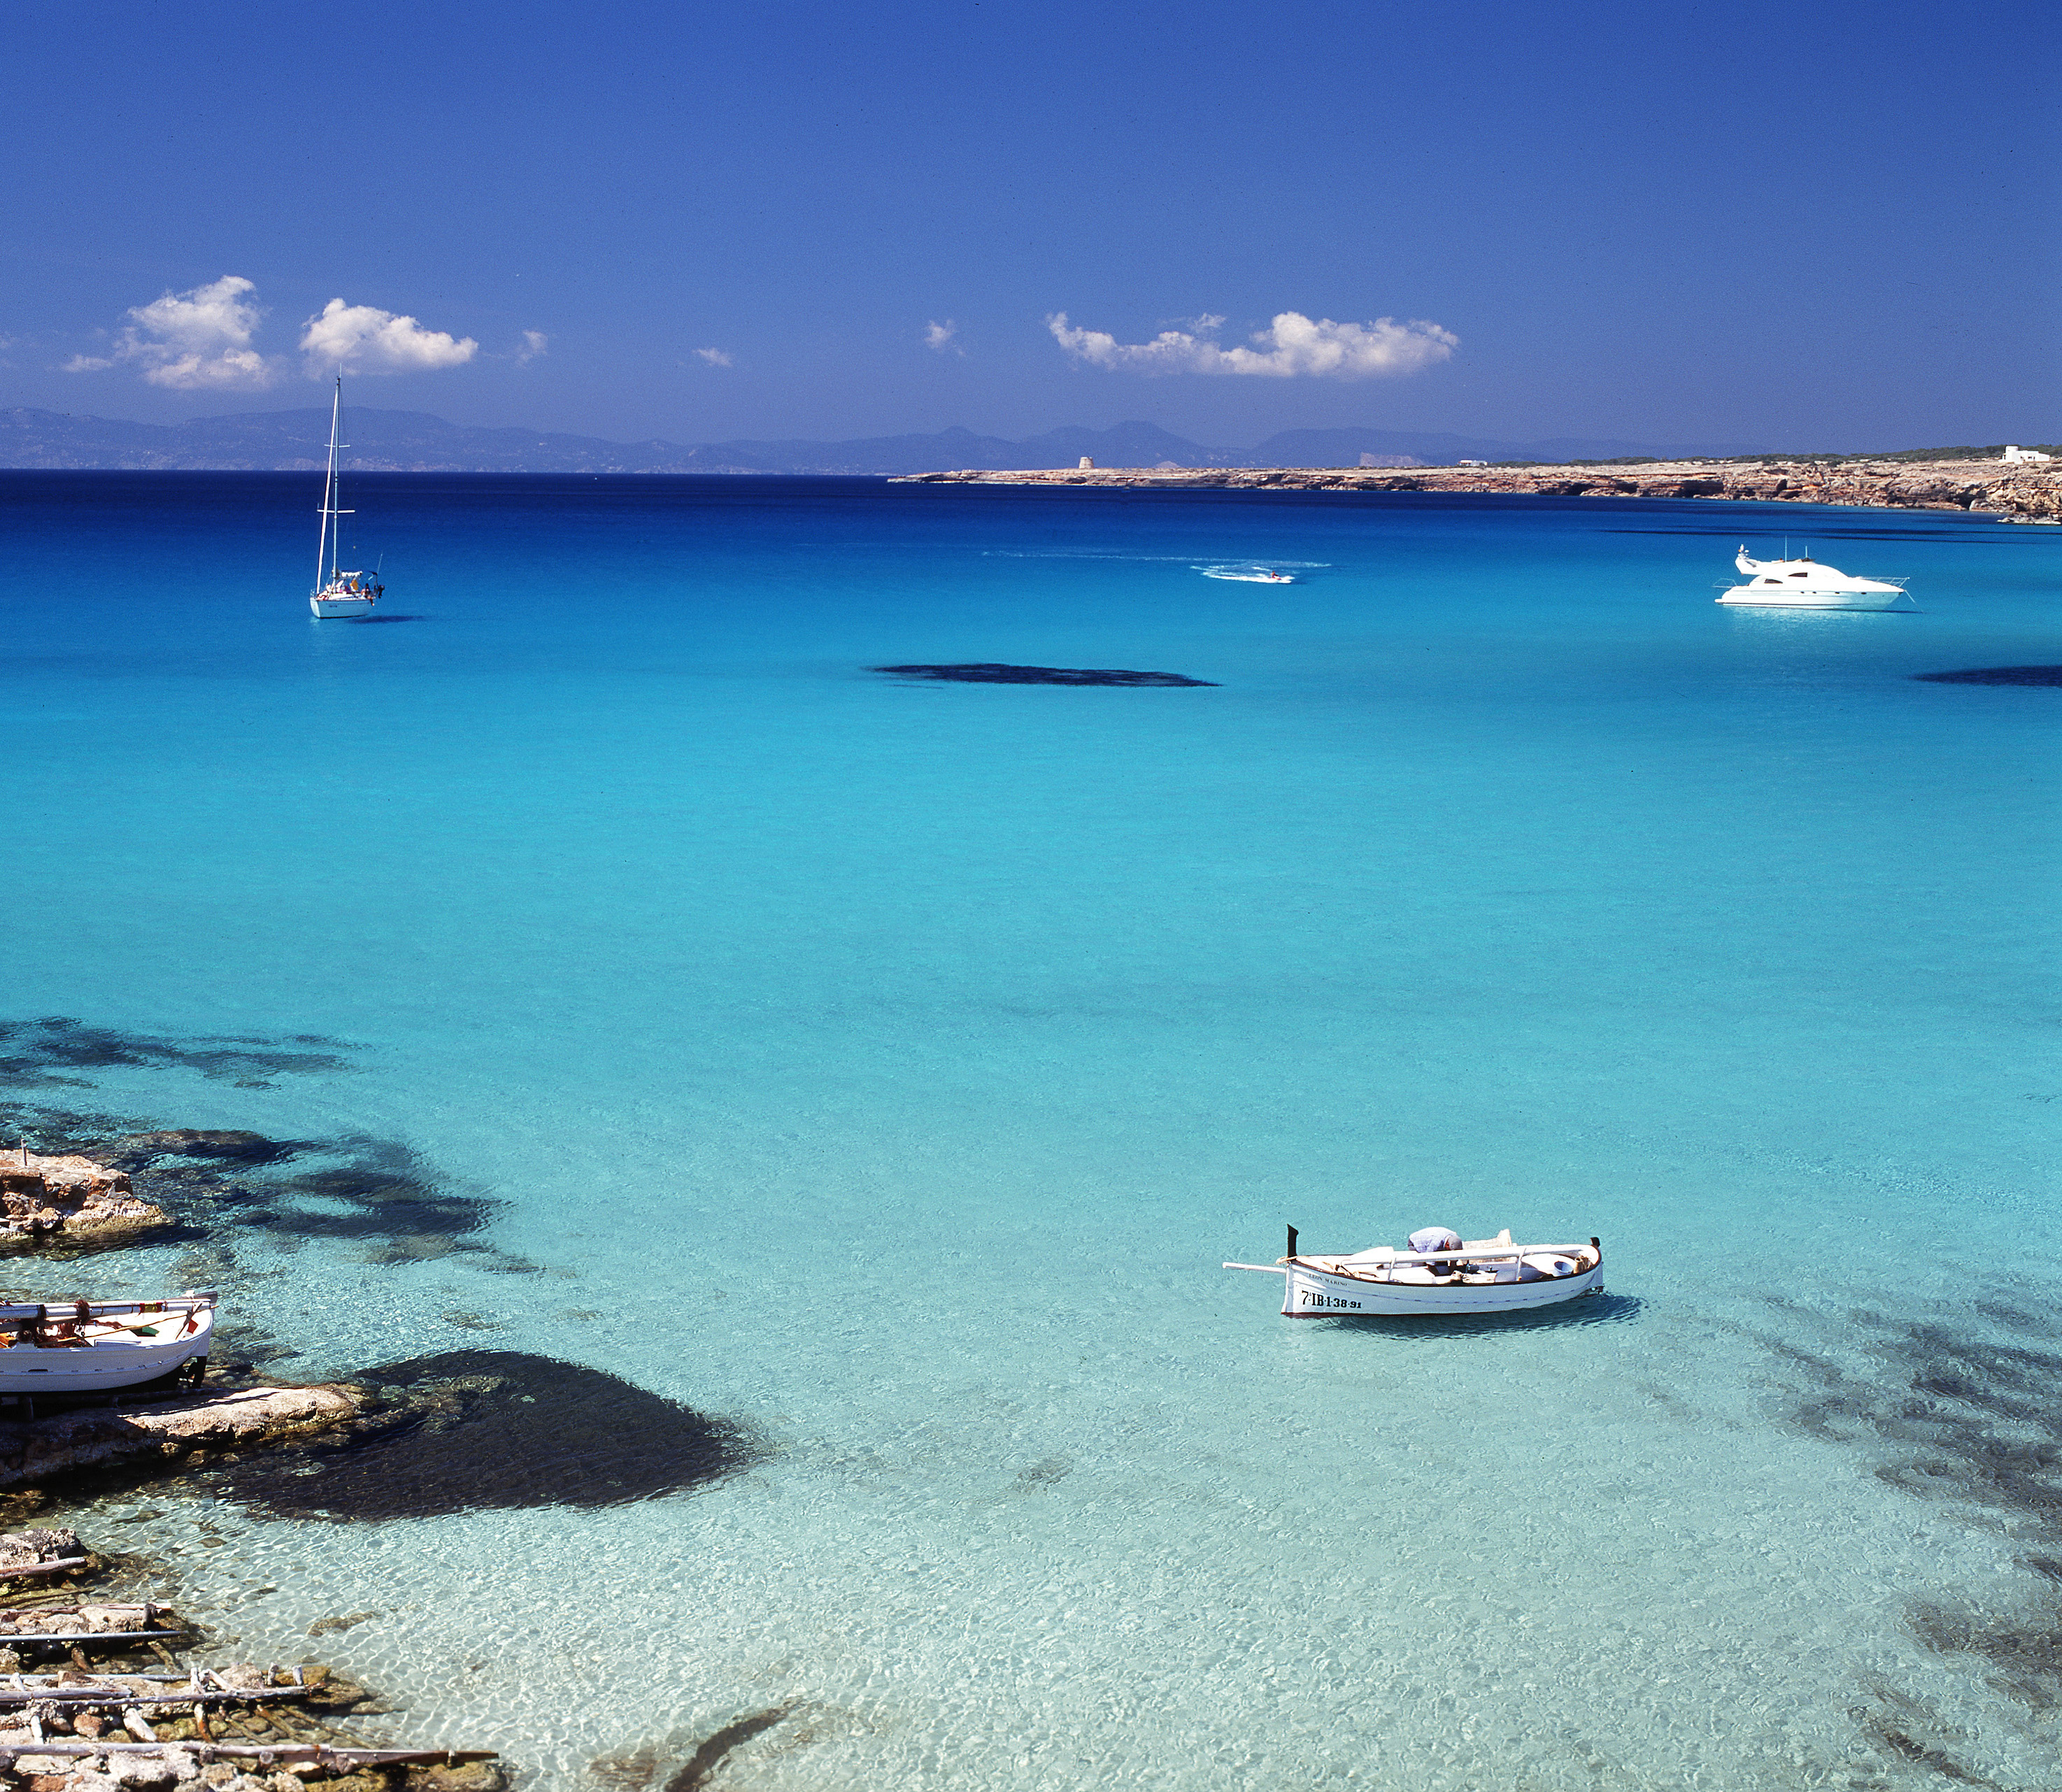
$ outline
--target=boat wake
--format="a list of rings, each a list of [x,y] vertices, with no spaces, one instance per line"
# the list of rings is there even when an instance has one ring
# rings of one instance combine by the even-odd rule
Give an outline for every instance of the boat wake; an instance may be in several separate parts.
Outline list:
[[[1085,559],[1106,561],[1182,563],[1189,561],[1189,555],[1129,553],[1110,550],[1069,549],[1038,550],[982,549],[981,557],[1027,559]]]
[[[1250,562],[1198,565],[1193,569],[1209,578],[1228,580],[1287,585],[1296,582],[1294,574],[1283,569],[1284,565],[1304,566],[1306,563],[1288,563],[1265,566]]]

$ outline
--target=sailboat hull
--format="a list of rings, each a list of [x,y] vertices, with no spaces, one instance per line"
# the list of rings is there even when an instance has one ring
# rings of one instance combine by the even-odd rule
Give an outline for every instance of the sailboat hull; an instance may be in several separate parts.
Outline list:
[[[371,614],[375,600],[372,597],[327,597],[318,593],[311,595],[310,606],[312,615],[319,619],[361,618]]]

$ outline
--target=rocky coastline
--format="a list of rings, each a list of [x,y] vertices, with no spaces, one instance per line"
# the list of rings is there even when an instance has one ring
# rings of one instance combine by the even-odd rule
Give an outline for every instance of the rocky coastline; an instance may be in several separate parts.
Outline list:
[[[162,1226],[171,1223],[163,1209],[136,1197],[126,1171],[78,1154],[42,1155],[22,1147],[0,1158],[0,1241],[32,1241],[59,1232],[72,1234],[122,1233]]]
[[[62,1518],[90,1519],[108,1500],[147,1486],[232,1501],[251,1513],[340,1525],[548,1505],[605,1509],[705,1484],[746,1468],[763,1447],[749,1429],[665,1399],[599,1370],[516,1350],[436,1350],[315,1385],[275,1381],[263,1368],[299,1352],[235,1320],[219,1329],[204,1386],[36,1400],[23,1416],[0,1413],[0,1515],[54,1527],[0,1534],[0,1792],[503,1792],[508,1774],[491,1754],[366,1742],[338,1721],[387,1709],[339,1674],[306,1661],[283,1668],[207,1659],[232,1642],[185,1626],[163,1599],[176,1577],[142,1557],[95,1555]],[[368,1261],[416,1261],[479,1225],[480,1202],[451,1193],[407,1153],[369,1141],[290,1141],[223,1130],[137,1131],[90,1116],[26,1111],[9,1117],[21,1141],[0,1157],[0,1248],[42,1282],[61,1264],[146,1242],[191,1242],[177,1273],[232,1291],[247,1278],[233,1240],[242,1229],[339,1230],[362,1242]],[[672,1784],[698,1784],[734,1746],[789,1712],[786,1705],[702,1739]],[[351,1628],[363,1613],[320,1620],[308,1634]],[[20,1291],[14,1297],[71,1305],[72,1295]],[[167,1645],[204,1651],[191,1666],[175,1663]],[[474,1314],[450,1313],[444,1322],[492,1330]],[[311,1197],[332,1211],[303,1212]]]
[[[347,1384],[238,1387],[119,1407],[90,1406],[0,1425],[0,1490],[46,1485],[55,1477],[126,1465],[162,1468],[187,1455],[308,1437],[360,1416],[369,1402],[365,1390]]]
[[[961,470],[903,475],[894,483],[1104,487],[1172,490],[1202,489],[1505,494],[1566,498],[1708,499],[1990,513],[2018,523],[2062,523],[2062,474],[2017,463],[1988,460],[1933,463],[1867,462],[1659,463],[1632,466],[1472,467],[1418,468],[1184,469],[1177,467],[998,471]]]
[[[170,1578],[162,1565],[138,1557],[95,1552],[69,1525],[0,1533],[0,1792],[302,1792],[311,1782],[323,1792],[503,1792],[508,1777],[491,1752],[370,1745],[348,1726],[353,1717],[379,1715],[391,1708],[347,1676],[307,1658],[287,1667],[233,1661],[179,1665],[173,1651],[215,1647],[217,1641],[165,1602]],[[311,1626],[311,1636],[350,1627],[350,1619]]]

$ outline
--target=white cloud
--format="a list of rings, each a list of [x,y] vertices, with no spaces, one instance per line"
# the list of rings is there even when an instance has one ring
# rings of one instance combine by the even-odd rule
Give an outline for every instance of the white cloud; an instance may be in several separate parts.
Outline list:
[[[548,351],[548,338],[546,333],[533,330],[526,330],[522,333],[523,343],[515,357],[517,366],[527,364],[529,361],[546,355]]]
[[[114,359],[138,363],[147,383],[175,389],[258,388],[271,384],[278,371],[250,345],[263,312],[245,296],[255,291],[252,281],[227,275],[210,284],[176,295],[170,292],[126,314],[130,322],[114,346]],[[81,355],[67,364],[67,371],[92,371],[111,363]]]
[[[440,370],[467,363],[476,355],[479,344],[472,338],[455,339],[448,333],[426,329],[414,316],[393,314],[370,306],[349,306],[340,298],[331,299],[319,316],[307,319],[299,345],[311,377],[322,377],[334,369],[347,367],[364,375]]]
[[[1206,315],[1193,321],[1193,330],[1166,330],[1145,344],[1120,344],[1110,333],[1070,327],[1065,313],[1051,315],[1046,322],[1057,341],[1072,357],[1105,369],[1153,374],[1191,373],[1350,379],[1412,372],[1449,358],[1459,343],[1457,335],[1425,319],[1402,323],[1386,317],[1366,324],[1310,319],[1298,312],[1277,314],[1268,329],[1254,333],[1250,347],[1222,347],[1212,336],[1223,319]]]
[[[713,347],[701,347],[692,351],[710,366],[727,368],[734,366],[733,358],[730,354],[720,349]]]
[[[947,353],[964,357],[965,352],[954,341],[958,327],[954,320],[948,319],[941,323],[935,320],[928,322],[925,333],[926,346],[937,353]]]

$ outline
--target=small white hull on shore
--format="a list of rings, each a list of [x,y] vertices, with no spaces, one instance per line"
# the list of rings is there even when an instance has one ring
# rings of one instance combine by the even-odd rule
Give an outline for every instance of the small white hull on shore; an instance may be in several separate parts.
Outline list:
[[[1344,1256],[1297,1254],[1293,1252],[1274,1265],[1227,1263],[1224,1267],[1278,1273],[1284,1277],[1283,1316],[1296,1317],[1461,1317],[1546,1307],[1603,1292],[1602,1245],[1594,1237],[1585,1245],[1514,1245],[1507,1230],[1493,1240],[1465,1241],[1458,1250],[1434,1253],[1401,1252],[1382,1247]]]
[[[197,1381],[212,1343],[215,1297],[204,1293],[162,1302],[117,1302],[0,1305],[0,1396],[66,1399],[141,1386],[187,1370]]]

